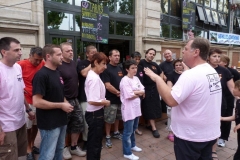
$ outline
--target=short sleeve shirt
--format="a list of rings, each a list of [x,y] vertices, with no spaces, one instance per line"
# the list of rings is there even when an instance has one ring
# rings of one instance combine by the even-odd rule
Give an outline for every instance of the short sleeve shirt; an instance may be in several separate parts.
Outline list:
[[[205,63],[204,64],[198,65],[191,69],[183,72],[176,83],[172,88],[171,94],[178,104],[177,106],[172,107],[171,118],[172,118],[171,127],[173,132],[177,137],[188,141],[197,142],[205,142],[213,140],[220,136],[220,129],[221,103],[222,89],[219,76],[215,70],[209,64]]]
[[[176,83],[179,78],[181,74],[179,74],[174,71],[172,72],[168,75],[168,77],[167,81],[171,81],[173,85]]]
[[[122,68],[118,66],[114,66],[110,64],[108,64],[107,67],[106,71],[105,69],[104,71],[100,76],[104,84],[108,82],[115,88],[118,90],[120,90],[119,87],[120,82],[123,76],[123,72]],[[110,100],[111,104],[121,104],[120,98],[116,95],[112,93],[107,90],[106,91],[106,99],[109,100]]]
[[[174,67],[173,64],[174,60],[171,61],[169,62],[170,61],[165,61],[163,62],[159,65],[161,69],[164,73],[168,80],[168,76],[174,71]]]
[[[58,70],[52,70],[44,66],[35,74],[35,75],[33,79],[33,96],[37,94],[42,95],[44,100],[51,102],[59,103],[64,102],[64,89],[62,76],[61,78]],[[37,121],[37,125],[39,129],[48,130],[54,129],[63,126],[67,124],[67,113],[65,112],[61,109],[43,109],[37,108],[36,111]]]
[[[0,61],[0,125],[2,128],[4,132],[9,132],[14,131],[22,127],[25,123],[25,114],[24,95],[24,87],[25,87],[22,76],[22,71],[20,65],[16,63],[11,67],[10,67],[6,65]]]
[[[86,96],[84,88],[86,77],[82,76],[81,71],[90,65],[90,61],[88,60],[80,60],[82,61],[78,61],[77,68],[78,78],[79,84],[78,91],[78,95],[80,102],[86,102],[87,98],[86,100]]]
[[[144,59],[142,59],[139,64],[141,67],[142,65],[142,68],[148,67],[150,69],[155,73],[158,75],[159,75],[163,72],[162,71],[158,64],[154,62],[148,62]],[[152,81],[150,77],[145,74],[145,72],[143,72],[143,84],[145,87],[148,86],[156,85],[154,81]]]

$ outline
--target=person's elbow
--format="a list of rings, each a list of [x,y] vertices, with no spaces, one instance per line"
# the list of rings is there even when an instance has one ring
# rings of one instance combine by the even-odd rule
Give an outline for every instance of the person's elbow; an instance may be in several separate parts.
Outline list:
[[[41,108],[41,104],[39,98],[37,96],[33,96],[33,106],[37,108]]]
[[[178,104],[174,99],[170,99],[166,101],[166,104],[170,107],[176,107]]]

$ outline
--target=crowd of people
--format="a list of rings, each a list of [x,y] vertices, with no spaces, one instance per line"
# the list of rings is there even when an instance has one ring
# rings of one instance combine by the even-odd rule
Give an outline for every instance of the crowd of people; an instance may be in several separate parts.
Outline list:
[[[229,58],[216,48],[210,48],[209,40],[202,38],[195,38],[188,41],[182,52],[182,59],[173,59],[171,50],[166,50],[163,54],[165,61],[159,65],[153,61],[157,51],[152,47],[145,51],[145,58],[141,60],[141,54],[137,51],[132,54],[130,59],[125,61],[120,67],[120,52],[116,49],[111,50],[107,57],[103,52],[98,52],[95,46],[91,45],[86,47],[86,60],[73,61],[74,54],[71,43],[65,42],[59,45],[48,44],[43,47],[32,47],[28,59],[20,60],[22,54],[20,42],[16,39],[11,37],[0,38],[0,52],[2,56],[0,63],[0,160],[14,160],[21,156],[27,155],[27,160],[34,160],[34,154],[39,154],[39,160],[53,160],[71,159],[73,154],[80,157],[86,156],[87,160],[100,160],[102,147],[103,136],[105,135],[104,143],[107,148],[113,147],[111,138],[122,140],[123,157],[132,160],[140,159],[133,153],[143,151],[136,145],[135,134],[140,135],[144,134],[138,129],[140,115],[145,119],[146,129],[150,130],[154,138],[159,138],[160,136],[154,120],[161,118],[162,111],[166,110],[168,115],[167,128],[169,133],[167,138],[174,143],[175,156],[177,160],[218,160],[216,149],[217,145],[224,148],[228,139],[231,127],[231,121],[236,120],[235,131],[238,131],[238,143],[240,134],[239,108],[240,104],[239,100],[236,101],[235,116],[233,113],[235,97],[240,96],[240,77],[237,71],[229,67]],[[34,147],[34,141],[39,130],[41,138],[40,148]],[[238,160],[240,156],[240,149],[238,149],[233,159]],[[119,121],[123,121],[123,129],[122,134],[119,130]],[[79,138],[84,141],[82,149],[78,144]]]

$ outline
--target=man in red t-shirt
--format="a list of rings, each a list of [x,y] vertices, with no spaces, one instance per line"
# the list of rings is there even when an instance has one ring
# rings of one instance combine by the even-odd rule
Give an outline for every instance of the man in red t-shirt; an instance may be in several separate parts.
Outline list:
[[[42,48],[40,47],[32,47],[29,55],[29,59],[22,60],[17,63],[21,66],[22,70],[23,79],[25,84],[24,94],[27,102],[32,110],[36,113],[36,109],[32,104],[32,80],[36,72],[44,66],[45,62],[43,61],[42,52]],[[33,120],[29,120],[26,116],[26,118],[27,124],[26,122],[27,130],[28,141],[27,154],[27,160],[32,160],[33,158],[33,153],[35,154],[39,154],[39,149],[34,146],[34,142],[38,131],[36,120],[36,118]]]

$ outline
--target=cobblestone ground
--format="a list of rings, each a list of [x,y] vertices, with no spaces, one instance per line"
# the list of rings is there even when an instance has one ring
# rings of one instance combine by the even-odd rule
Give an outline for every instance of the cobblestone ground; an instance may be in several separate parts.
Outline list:
[[[154,138],[149,130],[146,130],[143,126],[139,126],[139,130],[143,131],[143,136],[136,135],[136,145],[144,150],[141,152],[133,153],[141,158],[139,159],[142,160],[175,160],[175,157],[173,147],[173,143],[171,142],[166,138],[168,133],[165,129],[166,125],[165,124],[165,119],[164,121],[160,121],[156,123],[158,129],[161,136],[160,138]],[[237,147],[237,135],[231,130],[229,141],[226,142],[226,147],[222,148],[218,147],[217,152],[219,160],[232,160]],[[120,140],[112,139],[113,147],[109,149],[105,147],[103,149],[101,153],[102,154],[101,159],[102,160],[125,160],[125,158],[123,158],[122,149],[122,143]],[[40,135],[38,134],[35,144],[38,148],[40,144]],[[84,157],[79,157],[73,156],[72,160],[86,160],[86,158]],[[18,159],[21,160],[26,160],[25,156]],[[103,146],[105,146],[105,140],[103,140]],[[78,145],[82,146],[82,142]],[[234,123],[232,123],[232,128],[234,125]],[[36,155],[36,160],[37,160],[37,156]]]

